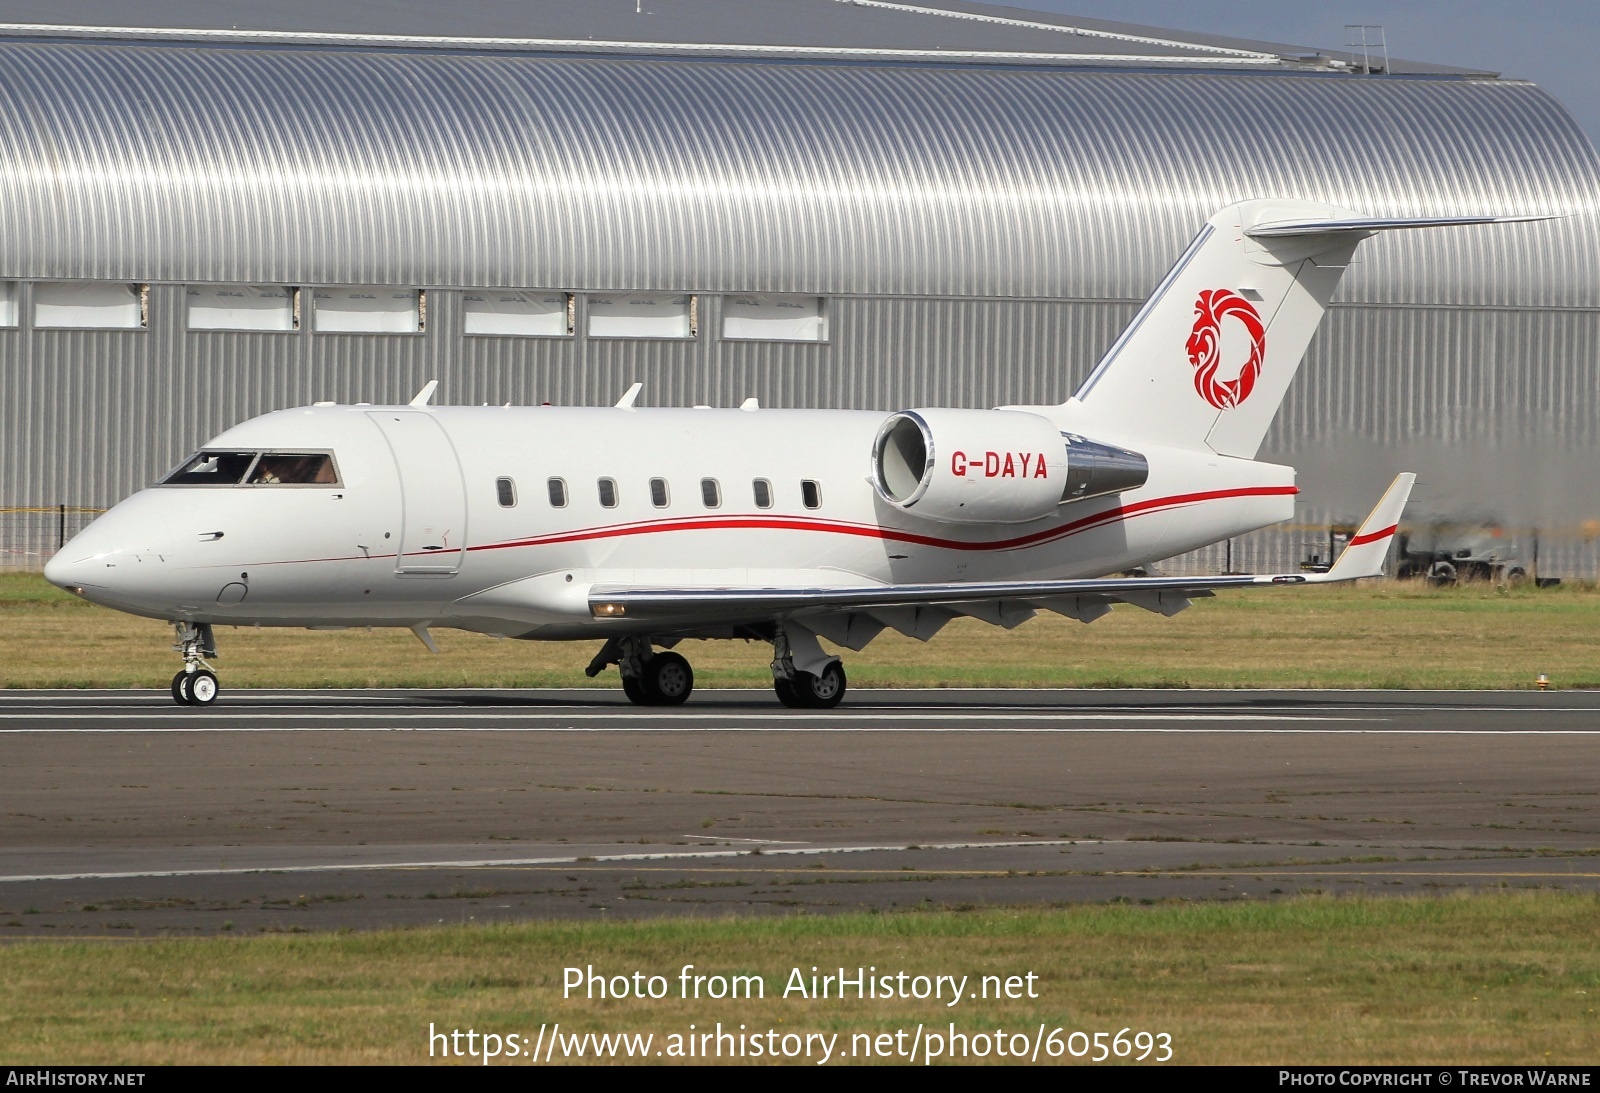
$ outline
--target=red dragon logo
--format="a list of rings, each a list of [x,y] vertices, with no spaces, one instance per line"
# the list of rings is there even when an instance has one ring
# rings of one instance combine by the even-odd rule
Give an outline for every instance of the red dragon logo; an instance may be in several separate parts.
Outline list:
[[[1249,397],[1261,371],[1265,349],[1264,327],[1257,311],[1250,301],[1233,291],[1225,289],[1202,290],[1195,303],[1196,320],[1186,346],[1189,360],[1194,370],[1194,383],[1197,391],[1210,405],[1223,410],[1236,408]],[[1218,380],[1217,375],[1220,362],[1220,322],[1229,315],[1243,323],[1251,342],[1249,355],[1234,379]]]

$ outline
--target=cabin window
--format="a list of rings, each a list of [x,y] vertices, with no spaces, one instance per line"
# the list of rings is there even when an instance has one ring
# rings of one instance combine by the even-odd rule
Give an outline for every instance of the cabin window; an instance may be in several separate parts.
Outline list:
[[[240,483],[255,461],[258,453],[235,451],[202,451],[192,457],[162,480],[162,485],[193,485],[232,486]]]
[[[548,495],[551,506],[555,508],[563,508],[567,506],[567,485],[564,479],[557,477],[551,477],[548,481]]]
[[[190,285],[185,288],[188,330],[291,332],[298,328],[296,298],[298,289],[279,286],[226,284],[222,285]]]
[[[587,297],[588,333],[592,338],[691,339],[697,335],[697,299],[691,295],[635,292],[593,295]]]
[[[713,478],[703,478],[701,482],[702,498],[706,508],[718,508],[721,504],[720,486],[717,480]]]
[[[269,452],[262,455],[246,478],[246,484],[267,486],[280,485],[336,485],[338,480],[331,455],[324,453],[285,453]]]
[[[496,480],[496,486],[498,501],[501,507],[511,508],[516,506],[516,491],[514,481],[508,477],[501,477]]]
[[[503,289],[470,289],[463,292],[464,334],[523,337],[564,337],[573,335],[573,297],[570,293]]]
[[[607,508],[615,508],[618,503],[617,488],[614,478],[599,478],[598,483],[598,495],[601,506]]]
[[[758,508],[767,509],[772,507],[772,494],[770,480],[757,478],[752,482],[754,503]]]
[[[650,483],[650,493],[652,505],[657,508],[664,508],[669,505],[670,499],[667,481],[662,478],[651,478]]]
[[[63,329],[140,329],[146,326],[148,308],[148,286],[139,284],[98,282],[43,282],[35,285],[33,291],[33,321],[35,327]]]
[[[819,483],[813,480],[802,480],[802,498],[804,506],[808,509],[818,509],[821,504],[821,491]]]
[[[417,333],[423,329],[423,296],[420,290],[390,286],[344,286],[316,288],[313,294],[315,329],[320,332]]]
[[[824,298],[800,295],[746,294],[723,297],[722,336],[728,340],[744,340],[810,342],[825,342],[828,338],[828,325]]]

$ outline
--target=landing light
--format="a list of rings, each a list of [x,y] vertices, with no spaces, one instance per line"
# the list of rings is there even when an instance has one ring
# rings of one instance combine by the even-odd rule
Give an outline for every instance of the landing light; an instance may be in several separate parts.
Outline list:
[[[626,612],[625,605],[620,603],[599,603],[592,606],[592,616],[598,618],[615,618],[625,616]]]

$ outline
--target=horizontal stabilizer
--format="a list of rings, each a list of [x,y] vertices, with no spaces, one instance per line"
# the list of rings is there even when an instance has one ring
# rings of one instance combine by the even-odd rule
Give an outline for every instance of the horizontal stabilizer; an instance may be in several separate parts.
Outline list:
[[[1274,238],[1352,233],[1370,234],[1388,230],[1532,222],[1557,219],[1550,215],[1504,215],[1490,216],[1379,218],[1371,217],[1311,219],[1279,221],[1255,225],[1245,230],[1245,234],[1253,238]]]
[[[1319,582],[1343,581],[1382,575],[1382,568],[1401,516],[1416,479],[1416,474],[1407,472],[1397,476],[1375,508],[1362,523],[1328,573],[1314,576],[1311,580]]]

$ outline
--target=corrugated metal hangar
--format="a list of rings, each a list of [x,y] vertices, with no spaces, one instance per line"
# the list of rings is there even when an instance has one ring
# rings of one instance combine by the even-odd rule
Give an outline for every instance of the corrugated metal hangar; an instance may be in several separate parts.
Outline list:
[[[224,426],[268,410],[320,400],[400,402],[437,377],[444,402],[608,403],[639,379],[646,403],[896,408],[1059,401],[1072,391],[1211,211],[1238,199],[1271,195],[1324,200],[1375,215],[1557,213],[1564,219],[1516,228],[1403,233],[1369,241],[1343,286],[1262,454],[1302,469],[1305,526],[1351,518],[1396,468],[1423,471],[1422,511],[1543,528],[1548,568],[1594,575],[1583,523],[1600,517],[1596,365],[1600,350],[1600,161],[1561,104],[1532,84],[1478,72],[1072,19],[980,4],[813,0],[675,0],[653,15],[641,4],[389,5],[384,27],[362,27],[338,5],[163,5],[164,30],[111,28],[125,8],[82,0],[50,6],[58,24],[0,27],[0,507],[94,509],[140,488]],[[5,564],[39,564],[57,540],[56,518],[1,521]]]

